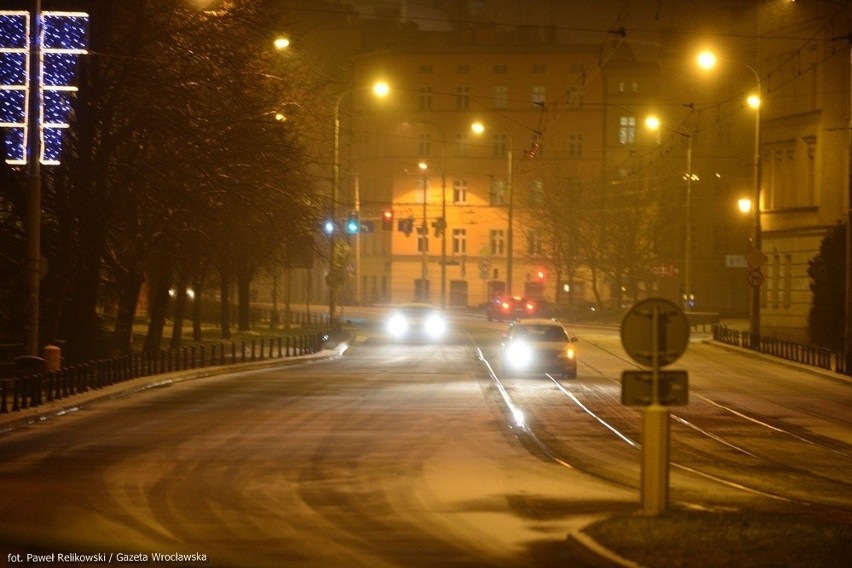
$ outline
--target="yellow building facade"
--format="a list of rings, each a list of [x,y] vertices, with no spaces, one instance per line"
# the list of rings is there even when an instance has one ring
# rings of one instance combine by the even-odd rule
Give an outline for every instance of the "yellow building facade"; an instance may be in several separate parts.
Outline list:
[[[374,53],[357,59],[353,75],[357,84],[367,85],[380,78],[391,85],[391,96],[383,102],[374,101],[367,90],[356,89],[341,121],[342,207],[359,211],[363,232],[349,239],[349,299],[360,304],[393,303],[418,300],[446,306],[478,306],[503,293],[536,297],[552,302],[571,287],[552,261],[552,244],[546,225],[540,222],[546,192],[559,192],[566,183],[596,184],[601,176],[603,115],[601,81],[588,79],[595,70],[595,53],[587,47],[527,50],[491,49],[429,49]],[[393,223],[380,221],[391,210]]]

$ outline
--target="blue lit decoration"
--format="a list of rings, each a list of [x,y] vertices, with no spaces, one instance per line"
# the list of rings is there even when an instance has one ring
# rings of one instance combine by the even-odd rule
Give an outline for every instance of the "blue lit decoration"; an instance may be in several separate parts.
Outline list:
[[[56,165],[61,152],[62,130],[68,127],[68,119],[74,94],[78,90],[73,84],[78,56],[87,53],[88,14],[79,12],[41,12],[39,78],[41,107],[38,111],[41,128],[41,164]],[[9,164],[26,165],[27,154],[28,78],[30,59],[30,13],[23,11],[0,11],[0,127],[5,128],[6,160]]]

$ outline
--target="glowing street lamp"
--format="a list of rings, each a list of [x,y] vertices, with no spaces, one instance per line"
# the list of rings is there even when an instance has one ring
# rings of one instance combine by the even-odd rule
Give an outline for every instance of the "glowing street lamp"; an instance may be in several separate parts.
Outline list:
[[[507,182],[508,204],[507,235],[506,266],[506,288],[505,293],[510,296],[513,292],[512,288],[513,282],[513,228],[514,202],[513,179],[513,139],[508,133],[504,133],[509,141],[509,147],[507,151]],[[482,135],[485,131],[485,125],[480,122],[474,122],[471,126],[472,132],[477,135]]]
[[[339,194],[340,144],[340,106],[343,98],[357,90],[371,87],[355,87],[343,92],[337,97],[334,108],[333,168],[333,175],[331,192],[330,215],[331,219],[336,219],[336,206]],[[330,324],[334,327],[336,322],[337,300],[336,294],[340,279],[340,269],[337,265],[336,242],[336,233],[332,232],[329,236],[330,245],[328,286],[329,290],[329,316]],[[384,82],[376,82],[371,88],[375,96],[382,98],[388,95],[390,91],[389,85]]]
[[[760,75],[754,67],[740,61],[724,59],[728,61],[744,66],[753,73],[756,84],[756,92],[748,96],[747,103],[755,112],[753,170],[753,195],[752,199],[753,231],[752,244],[755,252],[751,256],[758,264],[750,266],[752,270],[759,272],[761,263],[766,259],[761,250],[762,233],[760,200],[761,194],[760,135],[760,125],[761,99],[762,91]],[[760,336],[760,285],[752,285],[750,304],[750,333],[754,336]],[[717,63],[718,59],[712,51],[703,51],[697,57],[697,62],[700,67],[706,70],[712,70]],[[760,282],[759,278],[754,282]]]

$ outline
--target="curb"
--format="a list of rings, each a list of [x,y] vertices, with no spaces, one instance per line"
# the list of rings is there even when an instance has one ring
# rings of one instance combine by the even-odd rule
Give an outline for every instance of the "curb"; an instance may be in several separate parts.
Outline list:
[[[292,357],[205,367],[200,369],[179,371],[142,377],[77,394],[57,401],[48,402],[34,408],[0,415],[0,435],[78,411],[81,407],[107,399],[119,398],[152,389],[204,378],[238,372],[249,372],[269,368],[324,361],[341,357],[349,347],[350,337],[345,337],[318,353]]]
[[[570,532],[567,538],[568,545],[574,545],[580,547],[595,557],[596,560],[602,561],[600,568],[610,567],[627,568],[643,568],[640,564],[625,558],[605,547],[589,536],[579,530]]]

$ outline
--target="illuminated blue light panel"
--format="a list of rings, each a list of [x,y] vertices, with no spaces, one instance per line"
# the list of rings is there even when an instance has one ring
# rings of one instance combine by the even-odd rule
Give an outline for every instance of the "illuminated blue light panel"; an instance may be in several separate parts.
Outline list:
[[[76,73],[77,57],[86,53],[87,41],[88,14],[76,12],[42,12],[41,17],[39,76],[40,98],[39,120],[42,141],[40,161],[44,164],[58,164],[62,146],[62,131],[67,128],[73,97],[77,89],[73,84]],[[0,128],[4,129],[6,163],[21,165],[27,162],[27,138],[29,51],[30,40],[29,29],[30,13],[23,11],[0,11]]]

